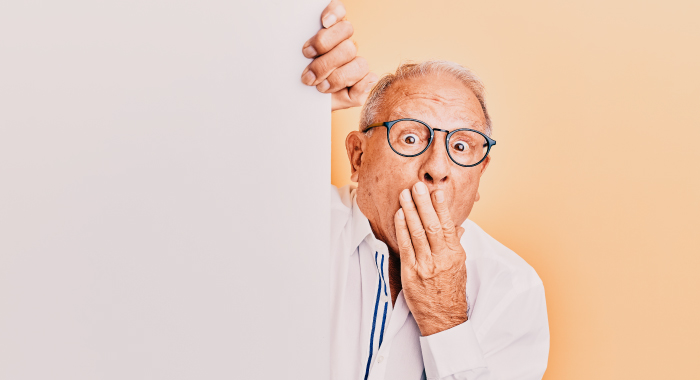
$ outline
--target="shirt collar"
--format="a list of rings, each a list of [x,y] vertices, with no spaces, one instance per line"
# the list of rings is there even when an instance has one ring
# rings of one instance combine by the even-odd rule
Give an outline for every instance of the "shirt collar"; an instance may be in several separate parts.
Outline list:
[[[374,237],[368,219],[361,211],[356,201],[357,189],[354,185],[350,190],[352,201],[352,215],[350,223],[351,223],[351,241],[353,249],[348,254],[353,254],[355,248],[357,248],[360,244],[368,235]]]

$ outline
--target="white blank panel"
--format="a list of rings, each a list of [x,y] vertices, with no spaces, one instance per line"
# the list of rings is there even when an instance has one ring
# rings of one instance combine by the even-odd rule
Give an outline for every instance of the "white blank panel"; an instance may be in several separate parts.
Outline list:
[[[325,0],[269,1],[172,0],[40,1],[11,0],[0,3],[0,379],[327,379],[328,371],[330,120],[330,98],[300,83],[300,74],[309,61],[301,55],[302,44],[318,30]]]

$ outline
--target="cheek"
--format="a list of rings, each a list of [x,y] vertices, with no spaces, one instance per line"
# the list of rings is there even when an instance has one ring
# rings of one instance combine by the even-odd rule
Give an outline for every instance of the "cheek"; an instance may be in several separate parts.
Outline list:
[[[380,144],[375,144],[367,151],[366,161],[363,162],[363,167],[366,163],[365,171],[361,177],[364,177],[368,184],[374,184],[385,193],[387,197],[395,198],[398,205],[398,195],[400,191],[413,185],[417,180],[418,166],[414,165],[416,160],[399,156],[392,151],[388,146],[385,140]]]
[[[456,186],[455,196],[453,204],[452,214],[455,222],[463,222],[468,216],[473,206],[475,197],[478,190],[479,182],[479,178],[478,173],[474,172],[463,176],[457,181]]]
[[[360,179],[361,183],[358,185],[363,186],[368,195],[371,196],[377,208],[383,213],[389,213],[394,208],[398,209],[398,196],[401,190],[401,182],[396,180],[396,174],[401,169],[393,165],[389,162],[385,161],[376,161],[368,165],[366,173]]]
[[[393,216],[400,206],[399,201],[399,196],[402,190],[409,188],[418,181],[419,165],[411,159],[399,156],[387,148],[379,147],[368,151],[358,180],[358,185],[371,200],[384,223],[393,225]]]

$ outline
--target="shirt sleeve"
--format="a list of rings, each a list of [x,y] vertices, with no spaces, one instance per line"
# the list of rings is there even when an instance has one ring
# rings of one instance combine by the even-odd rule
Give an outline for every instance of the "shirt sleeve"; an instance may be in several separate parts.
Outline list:
[[[502,380],[519,379],[528,380],[541,379],[547,366],[549,347],[549,330],[543,285],[539,284],[519,293],[513,292],[491,310],[487,311],[487,316],[477,324],[471,319],[450,329],[425,337],[420,337],[420,341],[427,380]]]

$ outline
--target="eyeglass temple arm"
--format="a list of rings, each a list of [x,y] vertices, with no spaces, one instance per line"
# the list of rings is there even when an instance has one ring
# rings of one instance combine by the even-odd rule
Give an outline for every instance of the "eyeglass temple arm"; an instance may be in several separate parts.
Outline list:
[[[377,127],[385,126],[385,123],[374,123],[376,124],[372,124],[368,126],[367,127],[365,130],[366,131],[372,128]]]
[[[487,140],[487,143],[482,146],[486,147],[490,145],[493,146],[497,145],[496,144],[496,140],[491,139],[490,138],[488,142]]]

